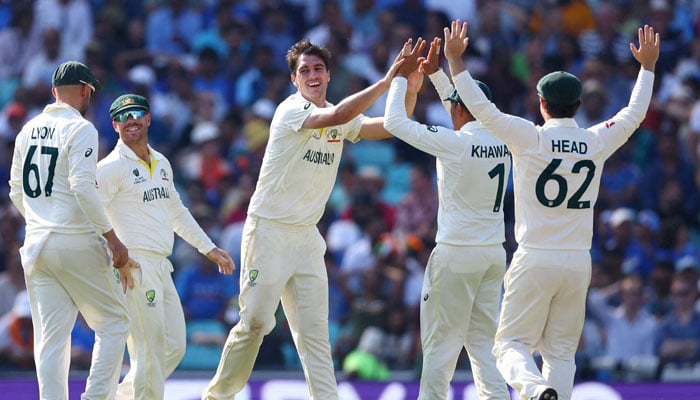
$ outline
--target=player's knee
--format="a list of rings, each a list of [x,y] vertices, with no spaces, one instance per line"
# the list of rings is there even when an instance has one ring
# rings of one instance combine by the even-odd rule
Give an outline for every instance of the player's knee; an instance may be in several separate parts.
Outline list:
[[[247,321],[242,321],[244,322],[242,327],[244,331],[246,331],[252,336],[259,337],[264,336],[270,333],[274,327],[275,323],[274,318],[266,319],[264,320],[256,317],[252,317]]]

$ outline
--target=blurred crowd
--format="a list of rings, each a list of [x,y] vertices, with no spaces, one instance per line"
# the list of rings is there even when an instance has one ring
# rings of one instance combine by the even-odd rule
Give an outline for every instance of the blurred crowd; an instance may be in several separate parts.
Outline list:
[[[604,122],[625,105],[639,69],[629,50],[640,25],[651,24],[662,39],[652,105],[644,123],[627,144],[608,161],[603,175],[596,215],[592,253],[594,262],[587,319],[578,354],[578,379],[639,380],[700,379],[700,304],[698,297],[700,262],[700,2],[692,0],[39,0],[3,0],[0,5],[0,182],[7,182],[14,138],[24,123],[51,101],[51,74],[60,63],[73,58],[88,64],[102,84],[87,116],[99,129],[103,156],[118,140],[107,111],[114,98],[130,91],[150,98],[153,121],[148,133],[153,146],[171,159],[183,200],[217,244],[239,263],[241,229],[265,148],[269,124],[277,104],[293,92],[284,55],[291,44],[304,37],[332,50],[328,99],[333,103],[381,78],[407,37],[439,38],[451,19],[468,20],[470,43],[466,57],[473,75],[489,85],[499,109],[540,122],[535,82],[548,71],[565,70],[578,75],[583,83],[583,105],[576,118],[582,127]],[[435,239],[437,204],[435,160],[396,140],[347,144],[336,184],[320,227],[328,242],[331,341],[337,369],[359,378],[385,380],[396,370],[420,370],[418,315],[424,269]],[[209,261],[178,240],[172,257],[176,283],[188,322],[188,350],[180,369],[215,369],[227,331],[237,320],[238,277],[224,278]],[[0,363],[4,369],[33,368],[31,326],[18,252],[23,240],[23,222],[8,200],[8,185],[0,185]],[[276,328],[264,341],[256,368],[293,369],[301,368],[281,311]],[[429,83],[420,93],[414,117],[423,123],[451,126],[451,121]],[[74,333],[74,366],[88,366],[92,343],[89,329],[79,320]],[[507,254],[514,252],[512,193],[506,195]],[[370,116],[384,115],[384,96],[365,113]],[[459,368],[470,368],[463,356]]]

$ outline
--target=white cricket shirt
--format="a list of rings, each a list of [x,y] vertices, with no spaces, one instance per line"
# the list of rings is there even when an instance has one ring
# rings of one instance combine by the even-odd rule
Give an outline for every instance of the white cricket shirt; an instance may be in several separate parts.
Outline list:
[[[396,77],[392,81],[388,96],[384,125],[387,130],[397,137],[418,149],[436,157],[438,192],[439,197],[437,242],[452,245],[490,245],[503,243],[505,238],[502,206],[511,166],[510,153],[503,142],[490,134],[476,121],[467,123],[458,131],[444,127],[424,125],[408,118],[405,108],[405,100],[407,81],[404,77]],[[442,99],[446,98],[452,89],[448,81],[446,86],[435,85]]]
[[[467,71],[461,73],[454,77],[454,82],[460,96],[474,116],[493,134],[505,142],[513,155],[513,176],[515,200],[515,233],[518,244],[524,248],[545,249],[590,250],[593,231],[593,208],[598,196],[601,175],[604,163],[611,154],[626,142],[643,121],[651,99],[654,79],[654,73],[644,70],[639,73],[628,105],[609,120],[587,129],[579,127],[573,118],[550,119],[542,126],[537,126],[527,120],[500,112],[495,105],[488,101]]]
[[[174,241],[174,232],[205,255],[216,246],[192,216],[188,209],[184,206],[174,185],[172,168],[166,157],[149,146],[151,161],[150,165],[143,161],[127,146],[120,139],[111,153],[98,163],[97,176],[100,197],[117,234],[128,248],[152,251],[167,257],[171,254]]]
[[[52,232],[71,234],[96,233],[100,235],[112,229],[97,192],[95,178],[98,149],[98,134],[93,124],[84,118],[76,109],[65,103],[55,103],[46,106],[41,114],[28,121],[16,137],[11,170],[10,187],[10,197],[25,219],[27,236]]]
[[[358,142],[360,128],[365,117],[361,114],[345,124],[317,129],[302,129],[303,122],[317,106],[302,97],[299,93],[295,93],[279,104],[272,119],[269,138],[266,148],[257,185],[249,205],[248,214],[291,225],[316,225],[321,218],[335,181],[343,147],[343,140]]]

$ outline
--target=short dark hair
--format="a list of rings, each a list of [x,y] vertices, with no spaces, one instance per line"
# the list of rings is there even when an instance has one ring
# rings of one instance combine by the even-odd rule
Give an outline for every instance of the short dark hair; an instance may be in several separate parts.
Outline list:
[[[557,104],[549,102],[545,99],[545,108],[548,114],[553,118],[573,118],[578,110],[581,104],[581,100],[579,98],[575,103],[568,105]]]
[[[298,59],[302,55],[314,55],[319,57],[322,59],[327,70],[329,69],[329,64],[331,57],[331,53],[327,48],[318,46],[313,44],[307,39],[302,39],[290,47],[286,55],[286,59],[291,73],[295,73]]]

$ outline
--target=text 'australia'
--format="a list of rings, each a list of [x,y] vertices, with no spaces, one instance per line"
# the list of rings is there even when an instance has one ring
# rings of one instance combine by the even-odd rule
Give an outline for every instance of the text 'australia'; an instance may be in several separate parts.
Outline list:
[[[510,154],[508,148],[504,145],[490,146],[476,145],[472,145],[471,152],[471,156],[475,158],[496,158],[505,157]]]
[[[143,192],[143,202],[148,202],[153,201],[159,199],[169,199],[170,197],[169,189],[166,187],[159,187],[155,188],[152,188]]]
[[[312,163],[318,164],[333,165],[335,153],[330,153],[317,151],[307,150],[302,159]]]

